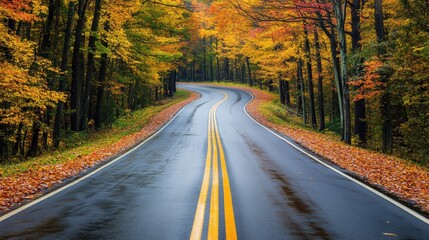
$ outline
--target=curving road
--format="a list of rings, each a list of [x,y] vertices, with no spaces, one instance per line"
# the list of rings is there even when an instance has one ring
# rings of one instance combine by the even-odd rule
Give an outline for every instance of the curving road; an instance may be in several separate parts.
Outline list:
[[[238,239],[429,239],[429,227],[428,220],[342,175],[341,170],[314,159],[285,142],[289,138],[275,135],[253,121],[244,111],[244,106],[252,97],[248,94],[237,90],[181,84],[181,87],[201,93],[201,98],[187,106],[159,133],[143,144],[81,180],[65,187],[51,196],[43,198],[0,219],[0,239],[196,239],[201,238]]]

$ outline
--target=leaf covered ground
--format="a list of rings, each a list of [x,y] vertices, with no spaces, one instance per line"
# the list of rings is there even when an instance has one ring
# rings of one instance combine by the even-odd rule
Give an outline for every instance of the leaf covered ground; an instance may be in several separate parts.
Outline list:
[[[91,153],[79,155],[75,158],[68,161],[55,164],[37,166],[21,173],[0,178],[0,212],[4,212],[16,204],[24,201],[33,199],[40,195],[42,191],[47,189],[92,167],[105,161],[118,154],[124,153],[133,146],[147,138],[168,122],[180,109],[192,101],[198,98],[198,94],[192,93],[190,97],[167,108],[155,115],[145,124],[141,130],[121,138],[115,143],[99,148]]]
[[[328,135],[309,130],[289,126],[286,124],[277,124],[269,121],[266,115],[262,114],[263,110],[261,108],[274,100],[276,96],[272,94],[253,88],[237,86],[232,87],[244,90],[253,94],[254,100],[247,106],[247,110],[252,117],[262,124],[286,135],[290,137],[303,146],[342,168],[346,169],[362,180],[372,185],[380,188],[427,213],[429,212],[429,173],[428,169],[395,157],[348,145],[334,139]]]

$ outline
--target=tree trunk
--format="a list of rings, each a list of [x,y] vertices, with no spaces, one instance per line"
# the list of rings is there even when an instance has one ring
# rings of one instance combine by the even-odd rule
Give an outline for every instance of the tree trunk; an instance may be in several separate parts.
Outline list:
[[[300,74],[301,67],[300,69],[299,61],[295,62],[297,63],[296,82],[296,97],[295,95],[296,103],[296,111],[297,113],[301,113],[302,111],[302,105],[301,88],[301,81],[300,77],[301,73]]]
[[[327,17],[327,21],[329,26],[329,30],[323,23],[319,25],[329,39],[333,70],[335,83],[336,92],[336,96],[340,118],[341,126],[341,132],[342,140],[344,140],[343,135],[344,137],[344,128],[345,130],[344,123],[345,123],[344,118],[344,113],[343,90],[343,84],[342,77],[340,69],[340,62],[338,56],[338,43],[337,43],[335,30],[332,19],[330,14],[328,13]],[[332,110],[335,118],[335,110],[337,109],[335,105],[335,98],[336,97],[332,96],[333,109]]]
[[[59,0],[49,0],[48,9],[48,13],[46,21],[44,25],[44,29],[42,32],[43,35],[40,47],[39,56],[50,60],[54,62],[51,55],[52,50],[51,47],[52,38],[51,38],[54,21],[56,14],[59,10],[60,5],[58,5]],[[53,110],[51,106],[48,106],[44,114],[44,121],[47,126],[50,126],[51,121],[52,117],[52,112]],[[44,129],[42,136],[42,143],[45,150],[48,146],[48,129]],[[52,78],[55,77],[48,73],[47,75],[49,88],[52,89],[54,88]]]
[[[81,100],[81,89],[82,83],[81,74],[84,70],[82,67],[82,58],[80,50],[83,41],[82,40],[83,36],[82,35],[85,23],[85,13],[87,5],[87,0],[78,0],[78,19],[75,30],[75,39],[73,51],[72,66],[72,70],[71,95],[71,108],[72,112],[71,117],[71,130],[75,131],[79,131],[80,127]]]
[[[41,113],[41,112],[36,113],[39,115],[39,119],[34,121],[33,123],[32,130],[32,135],[30,147],[29,151],[27,153],[27,157],[33,157],[37,156],[39,152],[38,149],[39,142],[39,138],[41,127],[41,122],[43,121],[43,117]]]
[[[285,105],[286,100],[285,99],[284,84],[285,81],[280,79],[279,82],[279,88],[280,102],[281,104]]]
[[[12,150],[12,155],[17,155],[20,151],[22,140],[22,133],[23,123],[21,122],[18,126],[16,137],[16,140]]]
[[[59,86],[58,91],[63,92],[65,91],[65,77],[63,74],[67,69],[69,49],[70,47],[71,34],[73,18],[74,14],[74,2],[70,0],[69,5],[68,14],[66,26],[65,33],[64,43],[62,53],[62,59],[60,69],[62,73],[60,77]],[[64,102],[59,101],[57,105],[55,117],[54,127],[53,134],[53,143],[56,149],[59,145],[60,141],[61,123],[61,119],[62,113],[64,106]]]
[[[302,107],[301,106],[303,120],[304,124],[307,124],[307,114],[305,96],[305,89],[303,75],[303,63],[302,59],[298,59],[298,78],[300,89],[299,88]]]
[[[343,135],[343,141],[351,145],[351,122],[350,105],[350,101],[348,81],[347,58],[347,47],[346,40],[345,25],[346,11],[347,1],[342,2],[342,0],[332,0],[333,2],[335,16],[337,21],[336,25],[339,43],[340,55],[340,65],[342,85],[342,94],[344,123],[343,124],[344,128]]]
[[[95,118],[94,123],[97,130],[101,129],[101,121],[103,105],[104,90],[104,86],[106,81],[106,75],[107,71],[108,59],[107,53],[104,52],[101,56],[100,65],[100,75],[98,81],[97,98],[97,102],[95,106]],[[107,33],[108,32],[110,28],[109,22],[107,20],[104,24],[104,29]],[[108,47],[106,39],[102,39],[104,40],[100,43],[106,48]]]
[[[207,80],[207,74],[206,57],[206,36],[204,36],[203,39],[203,81],[206,82]]]
[[[313,78],[312,69],[311,52],[310,45],[308,37],[308,32],[307,27],[304,23],[305,48],[305,53],[307,69],[308,86],[309,98],[309,109],[311,124],[312,128],[315,129],[317,128],[316,114],[314,100],[314,91]]]
[[[253,87],[254,84],[252,78],[251,73],[250,62],[249,57],[246,57],[246,61],[248,73],[248,85],[251,87]]]
[[[391,107],[390,96],[388,82],[388,76],[384,75],[381,78],[381,82],[385,85],[381,96],[381,103],[380,110],[382,121],[382,146],[383,152],[389,153],[392,152],[393,146],[392,126]],[[374,6],[375,10],[375,28],[377,37],[378,47],[378,56],[383,62],[387,50],[380,44],[388,39],[384,30],[384,21],[382,5],[382,0],[375,0]]]
[[[86,130],[88,126],[88,117],[90,97],[92,81],[94,73],[94,56],[96,51],[96,47],[95,45],[97,38],[98,27],[100,18],[101,6],[101,0],[96,0],[95,3],[94,14],[90,34],[88,46],[87,69],[83,100],[82,103],[82,114],[80,128],[81,131]]]
[[[317,68],[317,72],[318,76],[317,77],[318,81],[317,86],[318,84],[318,91],[319,121],[319,131],[323,131],[325,128],[325,120],[324,103],[323,82],[323,73],[321,55],[320,50],[320,46],[319,37],[317,29],[314,30],[315,44],[316,56]]]
[[[225,58],[224,63],[224,67],[225,81],[229,81],[230,80],[229,71],[229,58]]]
[[[288,107],[289,106],[291,105],[290,96],[290,92],[289,81],[284,81],[283,87],[284,86],[285,99],[285,103]]]

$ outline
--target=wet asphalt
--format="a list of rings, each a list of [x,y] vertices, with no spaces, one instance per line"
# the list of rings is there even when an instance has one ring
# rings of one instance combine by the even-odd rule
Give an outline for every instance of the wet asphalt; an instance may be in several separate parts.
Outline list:
[[[225,96],[219,92],[227,94],[228,98],[217,110],[217,121],[226,159],[232,196],[237,235],[239,239],[429,239],[429,225],[377,195],[310,158],[257,124],[245,114],[244,105],[252,99],[249,94],[237,90],[181,84],[181,87],[201,93],[201,98],[191,103],[165,128],[153,138],[117,161],[78,183],[0,222],[0,239],[189,239],[204,173],[207,145],[207,126],[210,108]],[[220,205],[219,238],[223,239],[225,235],[223,215],[223,194],[220,190]],[[202,237],[206,239],[209,216],[206,212]]]

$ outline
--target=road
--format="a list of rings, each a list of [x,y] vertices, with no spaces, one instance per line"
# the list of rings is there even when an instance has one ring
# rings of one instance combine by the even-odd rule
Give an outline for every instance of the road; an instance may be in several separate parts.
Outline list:
[[[202,97],[186,107],[160,132],[142,145],[89,176],[24,209],[19,209],[9,217],[0,219],[0,239],[196,239],[200,238],[221,239],[339,239],[429,239],[429,226],[425,218],[419,219],[407,210],[403,209],[339,173],[339,169],[322,164],[290,145],[249,118],[243,108],[252,97],[248,94],[237,90],[189,85],[180,86],[200,93]]]

